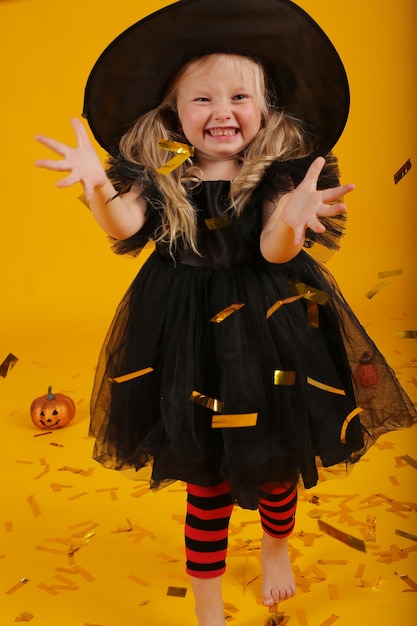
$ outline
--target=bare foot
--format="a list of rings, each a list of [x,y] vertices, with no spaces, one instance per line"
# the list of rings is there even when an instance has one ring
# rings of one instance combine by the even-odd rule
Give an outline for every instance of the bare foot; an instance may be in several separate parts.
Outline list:
[[[189,576],[193,590],[196,603],[195,610],[198,621],[198,626],[226,626],[221,587],[222,577],[220,576],[214,578],[202,579]]]
[[[295,595],[296,588],[288,551],[288,538],[278,539],[270,536],[264,533],[262,539],[261,547],[262,553],[262,577],[263,575],[262,588],[263,602],[265,606],[272,606],[279,602],[289,598]]]

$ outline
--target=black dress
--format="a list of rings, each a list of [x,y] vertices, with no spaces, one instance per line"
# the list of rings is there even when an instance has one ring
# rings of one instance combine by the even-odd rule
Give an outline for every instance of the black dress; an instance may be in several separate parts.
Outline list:
[[[417,414],[387,363],[352,312],[327,269],[304,250],[286,264],[270,264],[260,256],[259,239],[262,200],[285,179],[298,180],[290,165],[279,164],[278,173],[272,169],[240,218],[233,217],[228,204],[229,181],[204,182],[192,195],[198,217],[199,256],[178,246],[173,256],[160,244],[148,259],[120,304],[101,353],[92,398],[91,432],[96,438],[94,458],[108,468],[123,469],[152,465],[151,488],[157,488],[176,479],[209,486],[223,480],[229,481],[234,501],[245,508],[256,509],[260,487],[269,482],[302,479],[306,489],[317,484],[317,466],[355,462],[382,433],[415,423]],[[158,209],[151,207],[147,227],[130,241],[119,243],[119,253],[140,247],[158,226]]]

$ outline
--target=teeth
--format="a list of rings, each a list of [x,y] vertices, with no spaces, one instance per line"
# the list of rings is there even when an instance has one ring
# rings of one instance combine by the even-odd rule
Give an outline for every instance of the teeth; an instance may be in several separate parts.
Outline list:
[[[212,136],[232,136],[236,134],[237,130],[234,128],[214,128],[209,130],[209,134]]]

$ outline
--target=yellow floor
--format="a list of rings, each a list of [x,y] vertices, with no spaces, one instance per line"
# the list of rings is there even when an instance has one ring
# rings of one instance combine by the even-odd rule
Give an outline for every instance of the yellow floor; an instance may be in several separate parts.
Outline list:
[[[26,621],[36,626],[194,626],[193,603],[183,564],[184,492],[180,483],[156,494],[148,493],[145,486],[102,468],[91,459],[92,442],[88,437],[88,402],[97,354],[117,302],[139,267],[138,261],[115,257],[79,197],[83,189],[56,190],[54,175],[34,168],[34,160],[50,154],[34,142],[36,132],[74,143],[69,119],[81,113],[85,82],[95,60],[109,42],[125,28],[170,0],[119,0],[117,8],[97,0],[73,0],[67,7],[51,0],[0,2],[0,50],[4,59],[0,124],[2,187],[0,266],[0,364],[11,352],[20,359],[4,379],[0,375],[0,418],[2,441],[0,460],[0,626]],[[348,71],[352,100],[348,125],[337,147],[344,182],[354,181],[358,187],[349,199],[348,230],[341,250],[329,263],[349,302],[392,366],[412,399],[416,403],[416,339],[402,339],[398,332],[417,329],[415,286],[417,282],[416,245],[416,73],[415,0],[396,2],[375,0],[359,3],[301,0],[297,3],[319,21],[340,52]],[[302,492],[291,554],[298,584],[297,597],[279,605],[282,626],[414,626],[417,622],[417,542],[397,534],[397,530],[416,536],[417,469],[402,458],[417,459],[416,428],[385,436],[363,459],[348,479],[329,480],[307,494]],[[264,626],[271,615],[260,605],[259,530],[256,512],[234,511],[224,595],[229,619],[236,626]],[[28,410],[33,399],[46,393],[48,385],[73,397],[78,410],[70,427],[46,435],[32,426]],[[367,543],[366,554],[354,549],[319,530],[319,519]],[[397,185],[392,177],[410,158],[413,167]]]
[[[48,338],[42,335],[27,337],[22,333],[13,339],[19,361],[0,382],[3,452],[0,462],[2,493],[0,533],[0,625],[4,626],[24,620],[40,626],[152,626],[156,625],[189,626],[195,624],[191,591],[184,573],[182,527],[185,500],[183,484],[177,483],[155,494],[148,491],[146,484],[102,468],[91,459],[92,440],[88,438],[88,398],[100,334],[86,328],[80,335],[65,338],[50,329]],[[279,605],[280,623],[292,626],[348,626],[415,625],[417,578],[416,469],[406,460],[417,459],[416,428],[387,435],[374,446],[349,477],[325,481],[319,488],[301,492],[296,530],[291,542],[291,554],[298,584],[296,597]],[[260,605],[259,544],[260,532],[256,513],[235,509],[232,519],[228,568],[224,583],[224,596],[228,618],[237,626],[265,625],[272,616]],[[68,427],[48,433],[35,428],[28,415],[31,400],[45,393],[48,385],[71,396],[77,404],[77,415]],[[366,542],[367,553],[357,550],[319,530],[319,520]],[[397,534],[397,530],[414,535],[414,540]]]

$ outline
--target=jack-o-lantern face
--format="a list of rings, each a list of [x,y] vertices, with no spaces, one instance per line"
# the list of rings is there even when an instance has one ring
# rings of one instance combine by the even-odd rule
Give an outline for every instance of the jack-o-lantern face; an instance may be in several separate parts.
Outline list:
[[[53,430],[67,426],[73,418],[75,414],[75,405],[73,401],[70,397],[60,393],[53,394],[50,386],[47,394],[34,400],[31,405],[30,410],[31,419],[35,426],[41,429]]]

